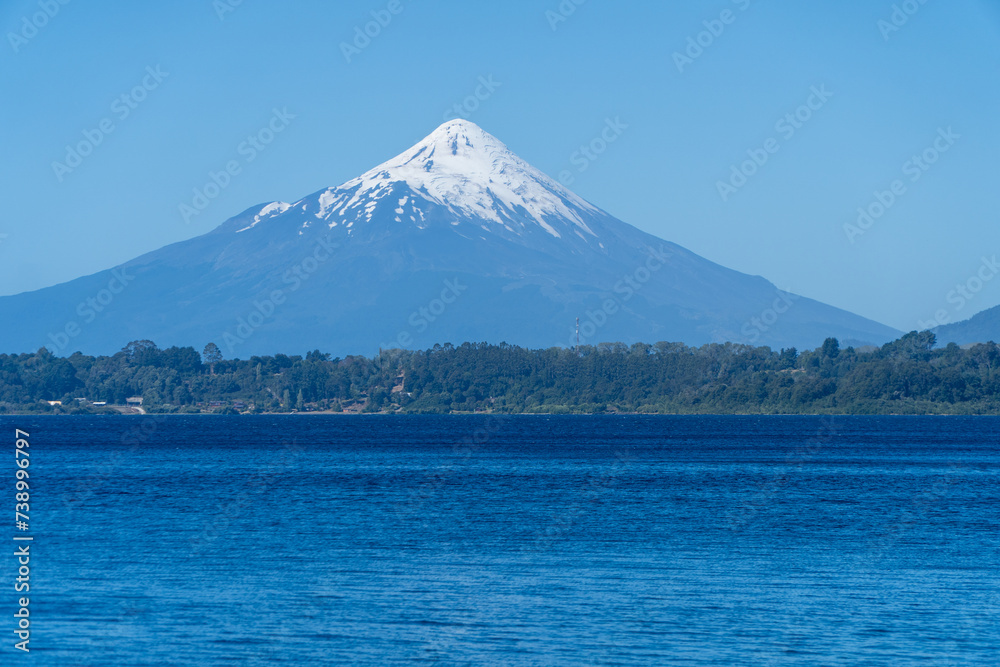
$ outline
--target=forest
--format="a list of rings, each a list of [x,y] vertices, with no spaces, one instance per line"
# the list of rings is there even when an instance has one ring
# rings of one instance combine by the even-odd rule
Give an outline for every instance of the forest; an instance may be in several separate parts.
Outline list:
[[[160,349],[152,341],[134,341],[112,356],[56,356],[43,347],[35,353],[0,355],[0,414],[122,413],[128,399],[151,413],[282,413],[301,412],[392,413],[646,413],[683,414],[1000,414],[1000,350],[995,343],[938,347],[933,332],[914,332],[880,347],[844,348],[833,337],[811,352],[725,343],[691,347],[678,343],[634,344],[604,343],[593,346],[532,350],[506,344],[471,343],[438,345],[424,351],[390,350],[371,358],[356,355],[338,359],[317,350],[303,356],[279,354],[227,360],[211,342],[200,354],[194,347]]]

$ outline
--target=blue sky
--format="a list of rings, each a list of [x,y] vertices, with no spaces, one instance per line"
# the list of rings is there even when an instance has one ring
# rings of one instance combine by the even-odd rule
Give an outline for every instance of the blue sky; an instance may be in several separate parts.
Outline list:
[[[909,331],[943,311],[954,321],[1000,303],[1000,281],[987,280],[960,305],[948,293],[983,272],[983,259],[1000,253],[998,166],[1000,151],[1000,3],[990,0],[791,2],[748,0],[678,3],[538,0],[496,3],[380,1],[266,3],[260,0],[181,0],[169,3],[96,3],[35,0],[0,4],[0,79],[4,96],[1,113],[0,295],[35,289],[105,269],[161,246],[201,234],[255,203],[294,199],[347,180],[405,149],[433,130],[453,107],[480,93],[462,112],[545,173],[572,177],[571,189],[623,220],[737,270],[766,277],[780,286]],[[185,221],[178,209],[233,159],[242,167],[199,214]],[[578,150],[598,137],[609,118],[627,126],[602,154],[583,160]],[[270,124],[276,110],[291,117],[260,151],[243,142]],[[345,56],[344,49],[374,16],[386,23],[366,46]],[[94,149],[68,171],[67,148],[84,141]],[[859,206],[876,213],[885,212],[857,227]],[[912,163],[926,151],[933,163]],[[733,166],[752,175],[732,177]]]

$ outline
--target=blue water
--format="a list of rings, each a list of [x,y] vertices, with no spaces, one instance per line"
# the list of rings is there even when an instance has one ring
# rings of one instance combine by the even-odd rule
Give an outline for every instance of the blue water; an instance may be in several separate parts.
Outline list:
[[[0,418],[12,451],[14,426],[31,432],[32,632],[30,657],[13,651],[13,613],[18,595],[3,584],[3,663],[46,665],[980,665],[1000,664],[1000,418],[651,417],[398,417],[374,416],[150,417]],[[0,578],[12,582],[17,566],[11,556],[0,563]],[[11,506],[14,463],[0,473]]]

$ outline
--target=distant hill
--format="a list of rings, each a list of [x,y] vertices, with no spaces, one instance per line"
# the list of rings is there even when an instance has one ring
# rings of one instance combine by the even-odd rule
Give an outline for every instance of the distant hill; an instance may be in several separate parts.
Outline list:
[[[938,345],[945,345],[951,341],[960,345],[984,342],[1000,341],[1000,305],[983,311],[967,320],[942,326],[934,330]]]

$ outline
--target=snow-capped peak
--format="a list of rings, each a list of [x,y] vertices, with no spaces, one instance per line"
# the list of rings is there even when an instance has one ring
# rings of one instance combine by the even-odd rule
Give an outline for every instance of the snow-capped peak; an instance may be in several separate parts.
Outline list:
[[[445,207],[458,218],[471,218],[499,224],[512,232],[533,222],[556,238],[561,237],[559,221],[563,221],[564,230],[596,236],[579,213],[599,213],[597,209],[511,152],[501,141],[467,120],[458,119],[445,123],[408,150],[337,188],[331,188],[319,194],[317,218],[329,221],[331,228],[360,206],[361,219],[370,221],[381,201],[402,185],[437,205]],[[415,209],[416,203],[404,197],[385,201],[392,205],[397,223],[405,215],[418,224],[423,220],[423,212]],[[565,229],[565,221],[571,223],[570,230]]]

